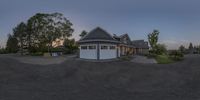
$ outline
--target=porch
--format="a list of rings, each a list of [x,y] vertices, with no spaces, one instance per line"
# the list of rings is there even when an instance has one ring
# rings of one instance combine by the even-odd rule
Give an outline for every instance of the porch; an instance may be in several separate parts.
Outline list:
[[[120,52],[120,56],[132,55],[136,54],[136,49],[134,47],[126,45],[121,45],[119,46]]]

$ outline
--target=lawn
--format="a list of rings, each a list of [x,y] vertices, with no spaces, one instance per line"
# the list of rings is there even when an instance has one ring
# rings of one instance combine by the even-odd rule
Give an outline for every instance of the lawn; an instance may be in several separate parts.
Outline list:
[[[166,64],[173,63],[175,61],[173,60],[167,55],[157,55],[156,58],[157,63],[160,64]]]

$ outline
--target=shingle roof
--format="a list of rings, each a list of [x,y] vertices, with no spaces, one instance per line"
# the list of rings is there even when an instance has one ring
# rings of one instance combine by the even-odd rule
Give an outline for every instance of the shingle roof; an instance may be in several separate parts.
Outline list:
[[[81,38],[79,42],[87,41],[98,40],[100,40],[113,41],[117,42],[113,37],[112,35],[111,35],[106,31],[99,27],[96,28],[90,32],[85,36],[82,38]]]
[[[143,40],[135,40],[133,41],[132,42],[133,46],[135,46],[137,48],[144,48],[148,49],[149,48],[148,44],[149,43]]]

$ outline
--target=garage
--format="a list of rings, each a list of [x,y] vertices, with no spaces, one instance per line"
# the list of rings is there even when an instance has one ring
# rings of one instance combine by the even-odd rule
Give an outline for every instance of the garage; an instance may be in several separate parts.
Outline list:
[[[119,41],[115,40],[109,33],[102,29],[98,27],[97,28],[93,30],[79,40],[78,42],[80,50],[79,57],[85,59],[97,59],[95,60],[110,59],[117,58],[118,56],[117,50],[117,46],[119,43]]]
[[[80,58],[91,59],[97,59],[97,45],[81,45],[80,48]]]
[[[94,44],[92,45],[90,44],[86,45],[81,45],[80,48],[80,58],[89,59],[108,59],[117,58],[117,48],[116,50],[117,46],[116,45],[106,44],[98,44],[100,45]]]
[[[115,45],[101,44],[99,50],[100,48],[99,52],[100,52],[99,58],[100,56],[100,59],[108,59],[117,58],[117,51],[116,47],[117,49],[116,45]]]

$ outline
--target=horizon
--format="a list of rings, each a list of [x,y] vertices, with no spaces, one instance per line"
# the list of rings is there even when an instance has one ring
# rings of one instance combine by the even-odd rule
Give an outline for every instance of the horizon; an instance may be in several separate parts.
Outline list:
[[[120,35],[127,32],[132,40],[136,40],[143,39],[147,41],[147,34],[151,32],[155,29],[158,29],[160,32],[159,39],[159,43],[165,44],[168,49],[177,49],[180,45],[184,45],[187,48],[192,41],[193,45],[200,45],[200,28],[197,26],[200,26],[200,13],[198,13],[200,8],[200,1],[194,0],[170,0],[166,1],[156,0],[147,1],[143,0],[126,0],[122,1],[106,0],[87,0],[83,2],[76,0],[69,0],[67,1],[63,0],[59,0],[55,1],[51,0],[47,1],[48,0],[41,1],[37,0],[33,1],[21,0],[16,1],[6,0],[6,1],[2,0],[0,4],[0,14],[1,12],[0,21],[0,46],[5,46],[6,41],[8,33],[12,33],[12,29],[21,22],[25,22],[32,16],[37,13],[51,13],[58,12],[63,14],[68,19],[73,23],[72,27],[76,30],[73,34],[73,38],[77,40],[80,38],[79,35],[84,29],[88,32],[92,30],[96,27],[100,27],[104,29],[111,34],[115,34]]]

